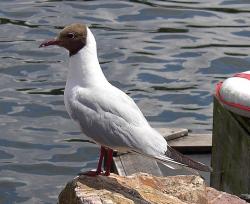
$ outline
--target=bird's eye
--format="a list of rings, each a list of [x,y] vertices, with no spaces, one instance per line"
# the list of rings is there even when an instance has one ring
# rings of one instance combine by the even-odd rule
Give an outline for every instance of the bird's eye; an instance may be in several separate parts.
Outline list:
[[[68,36],[66,37],[72,39],[75,38],[75,34],[73,33],[69,33],[65,36]]]

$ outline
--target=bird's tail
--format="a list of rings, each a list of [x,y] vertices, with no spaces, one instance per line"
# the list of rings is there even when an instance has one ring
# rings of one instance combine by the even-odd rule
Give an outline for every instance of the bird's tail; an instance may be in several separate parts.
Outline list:
[[[210,172],[212,171],[212,168],[202,163],[195,161],[188,157],[180,153],[174,149],[169,146],[168,145],[167,151],[165,153],[166,156],[178,163],[182,164],[182,166],[187,168],[188,170],[189,168],[201,171]]]

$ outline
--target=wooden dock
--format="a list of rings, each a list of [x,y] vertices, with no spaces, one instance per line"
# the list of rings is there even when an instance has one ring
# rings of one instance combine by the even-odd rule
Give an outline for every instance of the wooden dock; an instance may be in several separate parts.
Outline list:
[[[217,189],[232,193],[241,196],[249,196],[250,192],[250,119],[241,116],[231,112],[224,108],[224,106],[220,103],[216,97],[214,99],[213,136],[213,141],[212,156],[211,160],[213,171],[211,175],[211,186]]]
[[[183,153],[206,153],[211,152],[212,142],[212,136],[209,134],[190,134],[187,129],[173,128],[156,128],[164,137],[168,142],[168,144],[177,150]],[[139,172],[149,173],[156,176],[163,176],[161,171],[156,161],[134,153],[126,153],[124,154],[117,154],[114,158],[113,168],[113,172],[117,173],[118,175],[127,176]]]

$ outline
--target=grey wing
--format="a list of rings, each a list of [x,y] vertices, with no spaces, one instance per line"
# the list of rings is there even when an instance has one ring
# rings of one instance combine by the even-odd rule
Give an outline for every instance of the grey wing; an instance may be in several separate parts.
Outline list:
[[[94,91],[97,94],[93,94],[92,90],[88,90],[82,89],[76,98],[69,103],[71,111],[72,118],[78,122],[83,132],[97,143],[118,150],[131,150],[152,155],[162,154],[166,151],[167,145],[166,141],[160,134],[150,127],[150,126],[137,106],[131,98],[121,91],[117,89],[111,90],[110,92],[99,90]]]
[[[148,124],[146,120],[137,106],[129,96],[117,89],[108,92],[105,90],[92,90],[80,89],[76,95],[76,96],[69,100],[71,116],[74,120],[78,122],[83,132],[98,144],[120,151],[134,151],[162,163],[167,166],[175,169],[184,167],[190,170],[189,167],[196,169],[209,171],[209,167],[194,161],[184,156],[170,148],[164,138]]]

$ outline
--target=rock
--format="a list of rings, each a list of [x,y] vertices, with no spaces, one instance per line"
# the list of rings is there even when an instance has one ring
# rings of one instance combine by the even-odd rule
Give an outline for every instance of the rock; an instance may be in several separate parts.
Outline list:
[[[59,196],[59,204],[117,204],[115,203],[124,204],[148,204],[152,203],[157,204],[225,204],[229,203],[236,204],[246,204],[246,202],[235,196],[225,193],[217,191],[212,188],[206,187],[204,182],[200,177],[191,175],[189,176],[180,176],[158,177],[143,173],[139,173],[131,176],[127,176],[125,177],[112,174],[108,177],[100,176],[95,177],[81,176],[77,177],[67,184]]]
[[[234,195],[229,194],[225,192],[219,191],[216,190],[216,189],[209,187],[206,188],[207,194],[208,199],[209,197],[209,204],[247,204],[247,202]]]

